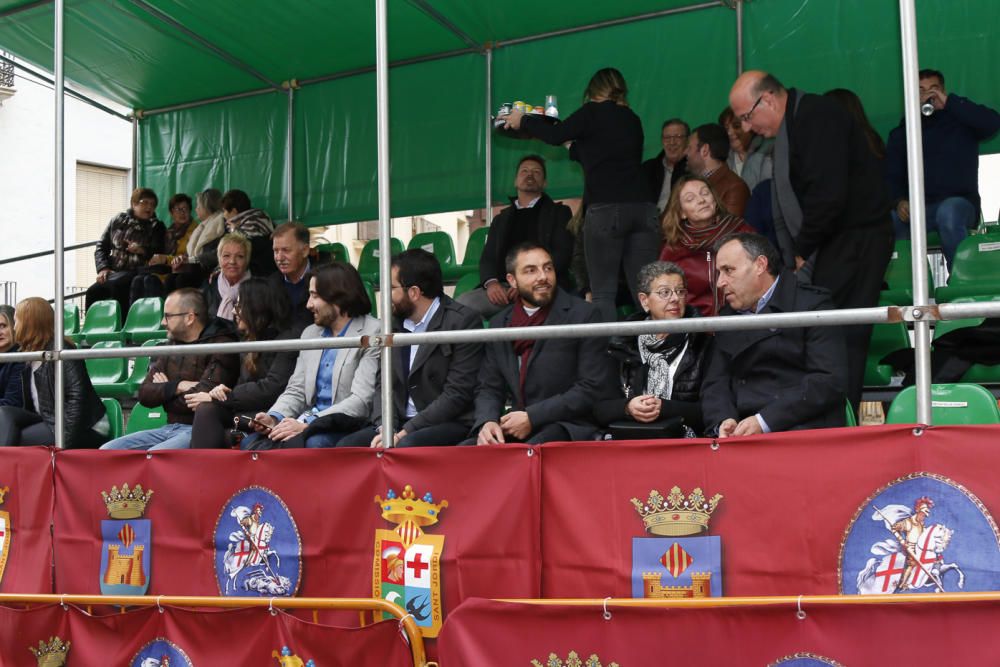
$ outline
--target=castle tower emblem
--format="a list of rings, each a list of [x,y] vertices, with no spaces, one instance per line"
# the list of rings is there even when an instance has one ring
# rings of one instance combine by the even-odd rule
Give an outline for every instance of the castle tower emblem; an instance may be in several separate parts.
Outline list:
[[[3,575],[8,557],[11,540],[11,521],[9,512],[0,509],[0,581],[2,581]],[[5,486],[0,487],[0,506],[2,506],[6,496],[9,492],[9,487]]]
[[[699,487],[686,496],[678,486],[674,486],[666,497],[654,488],[645,502],[633,497],[631,502],[648,532],[656,537],[633,537],[632,595],[637,598],[682,598],[722,596],[721,541],[718,536],[695,536],[708,531],[710,520],[723,497],[720,493],[708,498]]]
[[[144,595],[148,589],[151,573],[151,520],[141,518],[153,494],[151,490],[145,491],[139,484],[130,489],[128,484],[123,484],[120,490],[113,486],[110,492],[101,491],[110,519],[101,521],[102,543],[100,586],[103,595]]]
[[[440,558],[443,551],[444,535],[424,533],[424,529],[437,523],[442,509],[448,507],[446,499],[436,504],[430,491],[421,498],[416,497],[411,486],[407,484],[399,496],[390,488],[384,500],[376,494],[375,503],[379,504],[383,518],[397,525],[393,530],[378,529],[375,536],[374,553],[373,596],[385,599],[398,605],[413,616],[424,637],[433,638],[439,633],[444,618],[440,590]]]

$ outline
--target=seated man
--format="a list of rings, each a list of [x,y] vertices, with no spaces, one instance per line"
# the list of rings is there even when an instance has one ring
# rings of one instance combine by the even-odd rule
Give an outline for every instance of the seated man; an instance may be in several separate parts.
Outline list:
[[[958,95],[947,93],[943,73],[925,68],[919,72],[920,103],[932,105],[933,112],[921,118],[927,230],[939,232],[943,253],[950,268],[957,246],[978,223],[980,212],[980,199],[978,182],[979,144],[1000,131],[1000,113]],[[910,218],[905,119],[889,135],[887,146],[887,165],[891,195],[896,204],[893,217],[897,238],[910,239]]]
[[[727,163],[730,148],[728,134],[719,124],[705,124],[694,130],[688,143],[687,154],[688,170],[693,174],[706,178],[719,200],[729,213],[742,217],[750,196],[750,191],[746,183],[730,169]]]
[[[593,439],[598,431],[591,414],[595,401],[609,396],[615,389],[604,337],[488,342],[475,397],[475,437],[462,443],[485,445],[512,442],[543,443],[548,441]],[[555,265],[547,250],[535,243],[525,242],[511,249],[507,258],[507,281],[518,291],[514,303],[492,319],[490,328],[596,323],[602,319],[594,306],[557,288]],[[512,410],[504,413],[509,404]]]
[[[311,268],[309,260],[310,237],[308,228],[301,223],[289,221],[277,226],[271,236],[274,262],[278,271],[267,277],[276,288],[285,290],[289,298],[291,323],[300,330],[313,323],[313,316],[306,306],[309,294],[307,275]]]
[[[337,446],[407,447],[416,446],[453,445],[465,439],[473,422],[472,401],[483,352],[482,343],[428,344],[396,347],[393,352],[393,416],[395,425],[390,434],[384,431],[380,393],[381,375],[376,386],[372,425],[344,438]],[[477,312],[456,302],[444,294],[441,267],[434,255],[422,249],[413,249],[394,256],[391,268],[393,331],[403,333],[415,333],[482,328],[481,317]]]
[[[724,437],[801,429],[845,426],[846,349],[840,327],[806,327],[741,331],[718,331],[715,336],[701,390],[702,411],[708,434]],[[803,312],[834,309],[827,290],[799,284],[791,271],[778,271],[780,261],[777,250],[762,235],[740,233],[722,237],[716,247],[716,265],[719,271],[718,284],[727,302],[719,315]]]
[[[568,285],[575,237],[566,227],[573,213],[568,206],[553,201],[544,191],[546,184],[546,166],[542,156],[529,155],[521,158],[517,169],[515,181],[517,197],[511,199],[511,205],[500,212],[492,221],[486,243],[480,259],[480,287],[458,297],[459,302],[479,312],[483,318],[489,318],[499,312],[516,298],[516,290],[506,282],[505,259],[509,250],[523,241],[531,241],[550,249],[560,283]]]
[[[221,384],[232,386],[239,376],[239,354],[185,355],[182,349],[171,355],[156,357],[151,363],[147,374],[138,391],[139,402],[146,407],[162,406],[167,414],[167,425],[156,429],[131,433],[103,444],[102,449],[189,449],[195,404],[189,404],[188,397],[201,392],[206,392]],[[237,341],[236,329],[231,322],[209,315],[203,294],[194,288],[182,288],[169,294],[164,304],[163,319],[170,345],[179,346],[208,343],[228,343]]]
[[[658,211],[662,213],[666,207],[674,185],[687,170],[687,164],[685,154],[689,142],[690,128],[686,122],[677,117],[664,122],[661,131],[661,141],[663,149],[657,156],[643,162],[642,169],[646,177],[651,201],[657,204]]]
[[[345,435],[357,431],[367,420],[371,411],[379,362],[378,347],[364,348],[334,348],[303,350],[299,353],[294,370],[285,390],[267,413],[259,413],[255,416],[257,433],[243,439],[242,447],[251,449],[332,447]],[[357,270],[351,265],[336,261],[319,267],[309,275],[308,309],[313,313],[315,323],[302,330],[301,339],[377,335],[380,331],[381,323],[370,315],[371,304]]]

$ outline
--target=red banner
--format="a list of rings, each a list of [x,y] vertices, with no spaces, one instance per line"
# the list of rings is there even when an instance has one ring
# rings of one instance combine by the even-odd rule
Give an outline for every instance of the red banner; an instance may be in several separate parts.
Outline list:
[[[53,514],[52,451],[46,448],[30,447],[2,447],[0,451],[0,593],[52,593],[52,548],[51,527]]]
[[[606,620],[600,607],[539,606],[470,599],[450,615],[438,645],[442,665],[534,665],[563,665],[572,651],[585,663],[592,654],[600,660],[593,665],[628,667],[663,664],[774,666],[802,667],[884,665],[1000,665],[1000,644],[988,640],[998,614],[997,603],[889,604],[806,606],[801,620],[794,605],[699,609],[610,608],[611,620]]]
[[[162,614],[156,607],[95,617],[78,608],[53,605],[28,611],[0,608],[0,644],[3,648],[0,664],[13,667],[34,667],[38,664],[67,665],[112,665],[126,667],[199,667],[223,665],[293,667],[313,660],[315,665],[357,665],[401,667],[413,664],[409,646],[400,633],[397,622],[384,622],[360,628],[343,628],[307,622],[285,613],[270,614],[266,609],[219,610],[188,610],[164,608]],[[57,637],[63,646],[68,644],[64,662],[40,663],[31,652],[59,652],[59,645],[52,640]]]

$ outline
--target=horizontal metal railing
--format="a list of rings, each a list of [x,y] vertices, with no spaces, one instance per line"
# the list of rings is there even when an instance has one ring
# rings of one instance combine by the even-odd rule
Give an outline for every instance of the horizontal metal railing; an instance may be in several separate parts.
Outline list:
[[[166,606],[196,608],[250,608],[360,611],[364,622],[364,613],[371,612],[376,616],[381,613],[390,614],[398,620],[409,644],[415,667],[424,667],[428,664],[422,634],[412,615],[387,600],[376,598],[318,598],[292,597],[255,598],[243,597],[160,596],[135,596],[0,594],[0,605],[56,604],[82,606],[96,606],[103,605],[127,607],[154,606],[161,607]]]
[[[55,250],[46,250],[17,256],[8,258],[0,259],[0,265],[4,265],[47,256],[55,254]],[[95,246],[100,242],[97,240],[63,247],[64,252],[77,250]]]
[[[896,604],[1000,602],[1000,592],[969,592],[965,593],[937,593],[846,595],[763,596],[759,597],[746,596],[669,599],[621,598],[594,599],[576,598],[522,599],[500,599],[496,601],[547,606],[593,607],[599,609],[634,607],[643,608],[711,608],[732,607],[787,606],[795,610],[804,609],[810,606]]]

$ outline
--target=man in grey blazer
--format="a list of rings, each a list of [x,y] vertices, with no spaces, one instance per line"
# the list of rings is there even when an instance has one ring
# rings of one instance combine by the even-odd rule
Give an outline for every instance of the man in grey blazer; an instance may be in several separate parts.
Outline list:
[[[372,425],[342,439],[337,446],[396,447],[454,445],[466,438],[473,422],[473,395],[483,354],[483,344],[469,342],[394,347],[393,372],[394,425],[389,432],[383,424],[380,397],[381,376],[377,382]],[[482,328],[482,321],[478,312],[453,300],[444,294],[441,267],[434,255],[422,249],[411,249],[393,257],[391,272],[391,295],[394,332],[415,333]]]
[[[485,445],[512,442],[540,443],[558,440],[587,440],[596,437],[597,428],[591,417],[593,403],[615,390],[610,359],[606,353],[607,341],[605,337],[574,338],[487,343],[475,399],[474,437],[461,444]],[[548,251],[536,243],[526,242],[514,247],[507,255],[508,282],[518,290],[515,302],[491,320],[490,328],[595,323],[602,321],[599,312],[589,303],[558,289],[554,264]]]
[[[257,449],[334,446],[344,434],[353,432],[367,420],[372,407],[379,361],[377,348],[329,348],[320,350],[304,350],[299,353],[295,368],[285,390],[268,412],[255,415],[259,437],[252,436],[243,440],[245,448]],[[333,262],[315,269],[310,275],[307,307],[313,314],[315,323],[303,329],[302,339],[375,335],[380,332],[380,322],[370,315],[371,304],[357,270],[349,264]]]

